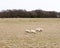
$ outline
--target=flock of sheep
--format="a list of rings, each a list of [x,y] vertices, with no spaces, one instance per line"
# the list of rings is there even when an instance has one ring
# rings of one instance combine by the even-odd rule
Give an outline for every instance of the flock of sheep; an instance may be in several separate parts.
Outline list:
[[[29,29],[31,30],[27,29],[26,28],[25,32],[30,33],[42,32],[43,30],[43,28],[38,28],[34,29]]]

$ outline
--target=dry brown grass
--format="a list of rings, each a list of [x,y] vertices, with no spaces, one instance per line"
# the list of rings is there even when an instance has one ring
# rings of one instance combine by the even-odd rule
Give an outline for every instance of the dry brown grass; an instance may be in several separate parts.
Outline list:
[[[29,18],[19,18],[21,19],[17,18],[13,18],[15,19],[9,18],[11,19],[7,18],[9,19],[5,18],[4,19],[0,19],[0,48],[60,48],[60,19],[58,18],[33,18],[35,19],[31,18],[33,19]],[[26,33],[25,30],[26,28],[30,29],[30,28],[34,29],[38,27],[42,27],[44,29],[43,32],[39,32],[35,34],[31,33]]]

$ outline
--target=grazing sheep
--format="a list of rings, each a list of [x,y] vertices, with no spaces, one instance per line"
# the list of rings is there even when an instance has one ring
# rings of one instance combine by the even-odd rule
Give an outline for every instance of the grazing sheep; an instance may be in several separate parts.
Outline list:
[[[25,31],[28,33],[36,33],[36,30],[31,29],[31,30],[26,29]]]
[[[25,31],[29,33],[32,32],[30,30],[26,29]]]
[[[36,30],[31,29],[31,33],[36,33]]]
[[[43,28],[40,28],[40,31],[43,31]]]
[[[41,32],[43,31],[43,28],[36,28],[36,31]]]

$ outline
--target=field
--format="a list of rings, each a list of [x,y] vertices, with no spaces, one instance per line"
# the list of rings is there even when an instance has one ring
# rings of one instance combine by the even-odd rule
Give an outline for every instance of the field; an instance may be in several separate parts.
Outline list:
[[[0,18],[0,48],[60,48],[60,18]],[[44,30],[41,32],[37,32],[36,34],[32,33],[26,33],[25,30],[28,29],[34,29],[38,27],[42,27]]]

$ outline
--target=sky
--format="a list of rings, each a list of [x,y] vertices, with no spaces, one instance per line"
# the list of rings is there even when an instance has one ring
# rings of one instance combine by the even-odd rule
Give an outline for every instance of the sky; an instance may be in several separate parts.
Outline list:
[[[33,10],[40,9],[48,11],[55,11],[60,12],[60,0],[0,0],[0,11],[3,10],[12,9],[10,10],[15,9],[23,9],[29,11]]]

